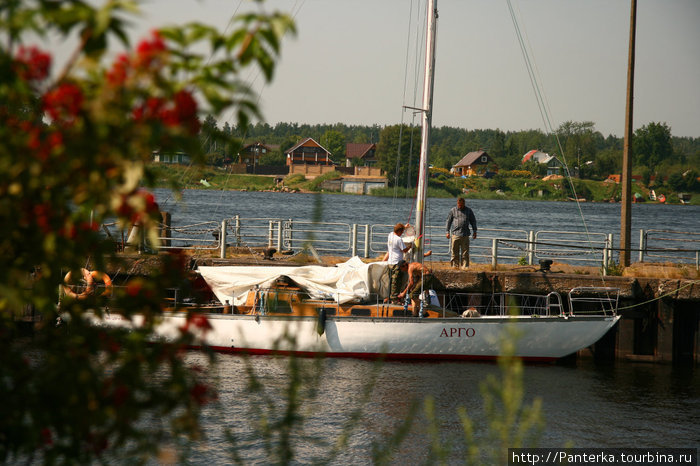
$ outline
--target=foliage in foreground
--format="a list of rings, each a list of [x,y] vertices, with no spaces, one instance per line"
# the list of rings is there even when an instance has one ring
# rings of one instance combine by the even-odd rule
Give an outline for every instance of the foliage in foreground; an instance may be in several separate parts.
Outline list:
[[[182,350],[210,327],[206,318],[193,312],[171,342],[149,343],[148,334],[158,320],[167,289],[181,285],[186,276],[186,259],[177,253],[163,259],[163,266],[147,278],[133,278],[116,289],[110,305],[129,317],[137,312],[145,317],[144,327],[131,332],[88,325],[89,310],[101,316],[107,297],[94,292],[94,285],[77,285],[84,299],[60,298],[57,291],[68,270],[72,277],[85,277],[80,269],[86,265],[104,271],[108,262],[120,267],[113,243],[100,234],[99,225],[108,219],[117,219],[123,227],[139,223],[153,240],[160,216],[152,194],[142,188],[153,185],[154,176],[147,163],[153,150],[186,151],[197,159],[202,159],[198,137],[200,112],[234,111],[241,126],[258,114],[254,96],[238,78],[242,69],[254,65],[270,80],[283,35],[294,28],[291,18],[282,14],[245,14],[235,18],[228,33],[197,22],[153,32],[134,47],[129,43],[126,17],[138,12],[138,1],[109,1],[99,8],[81,1],[0,1],[0,246],[0,356],[0,462],[90,463],[118,453],[147,460],[179,435],[198,437],[200,408],[217,395],[202,379],[202,369],[185,365]],[[50,40],[78,37],[76,48],[66,63],[57,64],[50,53],[24,40],[29,37]],[[31,339],[21,339],[18,324],[26,316],[39,316],[42,322]],[[108,42],[121,41],[127,51],[109,62]]]

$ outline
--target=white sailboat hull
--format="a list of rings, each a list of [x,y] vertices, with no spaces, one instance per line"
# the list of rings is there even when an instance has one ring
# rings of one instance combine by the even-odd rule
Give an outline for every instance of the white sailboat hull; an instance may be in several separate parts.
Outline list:
[[[331,357],[383,358],[392,359],[493,359],[499,356],[502,338],[509,338],[506,328],[511,325],[517,335],[515,355],[528,360],[545,361],[554,360],[574,353],[595,343],[617,322],[619,316],[531,317],[426,318],[328,317],[323,326],[323,334],[319,334],[319,319],[312,317],[267,316],[211,314],[207,316],[212,328],[201,334],[203,344],[217,351],[256,354],[269,354],[276,353],[306,355],[322,354]],[[176,337],[186,322],[185,313],[166,314],[162,322],[156,329],[157,336],[167,339]],[[139,325],[138,318],[132,323],[118,315],[110,315],[103,322],[109,325],[126,326]]]

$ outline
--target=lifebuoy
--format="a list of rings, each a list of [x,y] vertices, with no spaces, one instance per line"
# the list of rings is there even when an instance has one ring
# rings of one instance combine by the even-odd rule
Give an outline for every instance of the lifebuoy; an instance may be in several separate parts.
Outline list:
[[[106,296],[111,295],[112,289],[112,283],[111,279],[107,273],[101,272],[96,270],[89,273],[94,280],[102,281],[104,285],[104,290],[101,294],[101,296]]]
[[[75,299],[83,299],[92,294],[94,281],[92,274],[87,269],[83,268],[81,270],[82,277],[86,282],[87,284],[85,288],[81,293],[77,293],[70,284],[71,278],[71,270],[64,276],[64,284],[62,285],[63,291],[65,294]]]

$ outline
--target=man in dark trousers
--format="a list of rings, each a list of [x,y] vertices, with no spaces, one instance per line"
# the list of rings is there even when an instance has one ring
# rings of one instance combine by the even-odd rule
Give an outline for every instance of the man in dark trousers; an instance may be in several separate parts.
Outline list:
[[[452,208],[448,214],[446,226],[446,238],[450,239],[451,255],[451,265],[458,268],[463,267],[469,267],[470,224],[473,231],[472,239],[477,239],[477,223],[473,212],[470,208],[465,206],[464,198],[457,198],[457,206]]]
[[[420,294],[429,290],[432,285],[433,276],[431,270],[419,262],[408,263],[402,259],[399,264],[400,270],[408,273],[408,283],[404,291],[398,295],[399,299],[404,299],[406,295],[410,293],[412,313],[414,317],[420,317]]]

